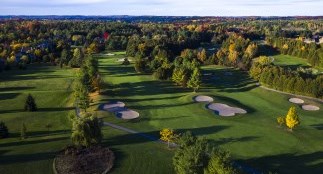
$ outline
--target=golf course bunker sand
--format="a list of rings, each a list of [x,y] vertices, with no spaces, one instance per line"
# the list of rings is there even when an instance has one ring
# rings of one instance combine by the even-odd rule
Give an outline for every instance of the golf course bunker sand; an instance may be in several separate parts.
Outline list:
[[[135,119],[139,117],[139,113],[135,111],[129,109],[125,109],[125,110],[117,112],[116,115],[118,117],[122,119],[127,120]]]
[[[125,103],[118,101],[117,102],[113,102],[103,105],[102,110],[109,111],[107,112],[112,112],[119,118],[126,120],[134,119],[139,117],[139,113],[135,111],[129,109],[125,107]]]
[[[116,54],[109,53],[105,55],[109,56],[114,56]]]
[[[207,108],[214,111],[217,111],[220,116],[228,117],[231,116],[235,116],[237,114],[245,114],[248,112],[243,109],[235,107],[232,107],[225,104],[219,103],[213,103],[208,105],[207,104]]]
[[[111,112],[117,112],[121,110],[124,110],[125,104],[125,103],[118,101],[116,102],[114,102],[106,104],[103,106],[103,110],[105,110]]]
[[[200,95],[193,97],[193,100],[196,102],[213,102],[214,101],[212,97]]]
[[[317,111],[321,109],[317,106],[311,105],[303,105],[302,108],[303,110],[310,111]]]
[[[289,102],[296,104],[303,104],[304,102],[304,100],[297,98],[291,98],[290,97]]]
[[[124,62],[126,58],[121,58],[116,61],[118,62]],[[132,60],[130,59],[127,60],[130,62],[132,62]]]

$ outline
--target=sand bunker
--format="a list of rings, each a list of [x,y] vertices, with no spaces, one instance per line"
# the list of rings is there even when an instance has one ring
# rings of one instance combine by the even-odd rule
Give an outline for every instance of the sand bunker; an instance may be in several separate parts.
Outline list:
[[[116,116],[122,119],[128,120],[137,118],[139,117],[139,113],[135,111],[129,109],[125,107],[125,103],[118,101],[116,102],[110,103],[103,105],[102,109],[109,112],[114,112]]]
[[[114,56],[116,54],[109,53],[105,55],[109,56]]]
[[[123,102],[117,101],[119,102],[115,102],[107,104],[106,103],[103,107],[103,111],[104,110],[111,112],[117,112],[124,109],[125,105]]]
[[[212,97],[199,95],[199,96],[194,97],[193,100],[196,102],[213,102],[213,98]]]
[[[245,114],[248,112],[240,108],[228,106],[229,105],[218,103],[212,103],[207,106],[207,108],[211,110],[216,111],[218,112],[220,116],[227,116],[225,117],[231,116],[235,116],[237,114]]]
[[[317,106],[311,105],[303,105],[302,108],[303,110],[310,111],[317,111],[321,109]]]
[[[117,62],[124,62],[126,58],[120,58],[122,59],[118,59]],[[132,60],[130,59],[127,60],[130,62],[132,62]]]
[[[304,100],[297,98],[291,98],[290,97],[289,102],[296,104],[303,104],[304,102]]]
[[[137,118],[139,117],[139,113],[135,111],[127,109],[124,110],[116,113],[116,116],[122,119],[128,120]]]

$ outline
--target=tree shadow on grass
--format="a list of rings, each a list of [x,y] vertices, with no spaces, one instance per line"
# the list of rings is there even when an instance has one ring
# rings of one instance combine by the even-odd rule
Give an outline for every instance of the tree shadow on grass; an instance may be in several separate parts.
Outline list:
[[[135,70],[133,66],[129,66],[115,65],[106,65],[108,66],[103,66],[99,68],[109,69],[107,70],[109,71],[100,73],[102,75],[119,75],[134,74],[135,72]]]
[[[38,111],[41,112],[53,112],[64,111],[68,111],[76,109],[73,107],[59,107],[57,108],[38,108]]]
[[[28,90],[36,88],[34,87],[6,87],[4,88],[0,88],[1,93],[2,92],[13,91],[24,90]]]
[[[285,154],[275,155],[249,159],[245,160],[241,160],[241,162],[246,163],[250,165],[256,166],[264,171],[264,170],[281,173],[288,174],[317,174],[322,173],[323,169],[323,164],[322,160],[323,152],[314,152],[314,153],[298,155],[299,154]]]
[[[229,143],[241,142],[245,142],[252,141],[260,137],[252,136],[247,136],[245,137],[241,137],[235,138],[229,137],[231,138],[221,138],[214,140],[209,140],[210,144],[215,145],[213,146],[223,145]]]
[[[3,100],[7,100],[16,98],[19,94],[20,96],[20,93],[0,93],[0,101]]]
[[[159,131],[151,131],[149,132],[144,132],[132,134],[129,133],[129,134],[118,136],[113,137],[108,140],[108,144],[113,145],[135,144],[139,143],[143,143],[153,141],[158,141],[160,136]],[[212,126],[208,127],[194,128],[176,129],[176,133],[180,134],[189,131],[193,133],[194,135],[198,136],[202,136],[216,133],[228,128],[230,127],[228,126]]]
[[[203,74],[209,74],[208,76],[204,76],[203,78],[203,82],[205,85],[205,89],[213,89],[215,88],[220,90],[220,92],[227,92],[231,93],[236,92],[244,92],[249,91],[257,87],[256,82],[251,78],[247,72],[230,68],[226,69],[219,69],[207,70],[203,70]],[[231,75],[226,75],[226,73],[231,73]]]
[[[140,82],[132,82],[134,83],[128,82],[115,85],[109,85],[105,91],[102,91],[103,96],[104,95],[116,97],[120,97],[125,98],[123,97],[138,96],[156,95],[169,94],[179,94],[186,93],[192,90],[188,89],[184,89],[176,86],[172,83],[165,81],[142,81]]]
[[[309,125],[312,127],[318,130],[323,130],[323,124],[316,124],[312,125]]]
[[[65,107],[60,107],[58,108],[38,108],[38,110],[33,112],[33,113],[42,112],[53,112],[68,111],[75,109],[76,108],[71,107],[63,108]],[[28,112],[23,109],[16,109],[14,110],[0,110],[0,114],[14,113],[23,112]]]
[[[172,117],[158,118],[140,118],[139,117],[138,122],[143,122],[158,121],[162,121],[175,120],[183,118],[189,117],[191,116],[179,116],[177,117]]]
[[[0,164],[3,165],[11,164],[16,163],[24,163],[33,161],[40,161],[44,160],[53,159],[55,156],[55,152],[45,152],[43,153],[38,153],[28,154],[10,155],[5,155],[0,158]]]
[[[0,144],[0,147],[18,146],[25,145],[29,145],[42,143],[46,143],[50,142],[66,140],[70,138],[71,137],[65,136],[67,137],[61,137],[45,139],[33,140],[29,140],[28,138],[24,140],[12,142]]]
[[[6,153],[11,151],[9,150],[0,150],[0,156],[1,156]]]

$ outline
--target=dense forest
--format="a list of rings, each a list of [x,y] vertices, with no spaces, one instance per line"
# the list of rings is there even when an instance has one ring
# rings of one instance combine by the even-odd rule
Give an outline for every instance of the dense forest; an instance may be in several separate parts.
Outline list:
[[[190,87],[196,89],[196,82],[194,86],[190,80],[201,81],[200,65],[210,64],[234,67],[243,70],[251,70],[251,76],[265,85],[277,89],[290,92],[322,98],[322,74],[313,74],[309,69],[301,70],[290,67],[278,67],[273,64],[267,65],[257,65],[254,60],[260,56],[270,56],[274,53],[289,55],[305,59],[311,66],[310,68],[323,68],[323,45],[320,39],[323,35],[323,22],[319,20],[293,19],[282,19],[278,20],[272,19],[262,20],[255,18],[229,18],[224,22],[222,18],[160,18],[163,22],[154,22],[148,18],[140,22],[127,21],[129,22],[113,21],[107,22],[103,20],[40,20],[33,19],[1,20],[0,25],[0,71],[8,70],[15,68],[25,69],[29,63],[42,63],[61,66],[79,67],[87,55],[98,53],[105,50],[126,50],[128,56],[135,60],[134,68],[139,73],[151,73],[154,78],[161,80],[172,80],[177,84],[185,88]],[[290,89],[281,86],[285,76],[289,80],[294,78],[298,85],[313,84],[311,89],[306,89],[302,87]],[[272,83],[276,79],[277,83]]]

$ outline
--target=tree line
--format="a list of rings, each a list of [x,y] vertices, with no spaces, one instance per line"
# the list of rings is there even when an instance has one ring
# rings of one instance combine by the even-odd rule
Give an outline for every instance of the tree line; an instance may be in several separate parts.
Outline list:
[[[282,54],[289,55],[302,58],[307,59],[310,64],[315,67],[323,67],[323,50],[322,45],[319,45],[315,43],[306,43],[301,40],[291,39],[279,37],[278,38],[274,37],[267,37],[266,39],[266,43],[279,50]]]
[[[300,72],[292,70],[289,68],[280,67],[269,64],[262,64],[255,61],[249,72],[252,77],[259,81],[262,85],[278,90],[291,93],[310,96],[319,98],[323,98],[323,76],[319,75],[314,75]]]

